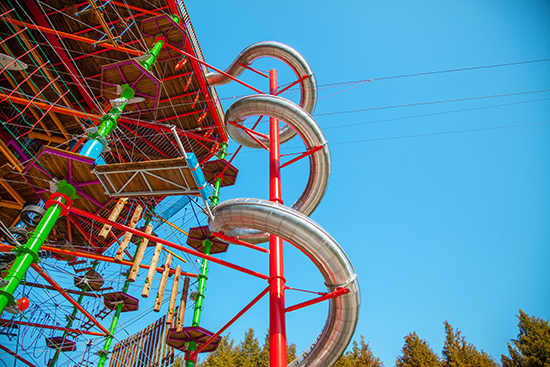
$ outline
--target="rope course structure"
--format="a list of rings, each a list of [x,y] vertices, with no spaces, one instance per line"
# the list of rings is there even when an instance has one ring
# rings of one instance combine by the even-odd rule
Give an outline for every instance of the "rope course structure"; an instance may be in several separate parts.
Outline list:
[[[0,0],[0,235],[0,359],[29,365],[120,366],[169,366],[174,362],[176,351],[183,352],[187,367],[195,366],[199,354],[214,351],[221,340],[221,334],[265,295],[270,298],[270,366],[332,366],[350,342],[359,316],[360,294],[356,273],[342,248],[322,227],[309,218],[324,195],[331,169],[330,149],[324,134],[312,116],[317,98],[316,78],[307,61],[293,48],[276,42],[259,42],[244,49],[224,71],[205,62],[183,0],[89,0],[76,3],[64,0]],[[227,267],[267,282],[265,289],[221,328],[211,332],[200,325],[204,301],[210,263]],[[221,188],[235,184],[239,170],[231,164],[243,145],[270,151],[270,199],[236,199],[220,202]],[[319,268],[328,289],[307,302],[285,306],[286,283],[282,250],[283,239],[300,249]],[[330,304],[326,325],[312,345],[294,361],[287,361],[285,314],[325,300]],[[281,204],[281,169],[303,158],[309,158],[310,176],[304,192],[291,208]],[[231,243],[268,254],[270,266],[268,275],[223,260],[215,255],[228,251]],[[251,67],[259,57],[271,57],[287,63],[298,79],[279,90],[276,69],[266,74]],[[234,81],[250,88],[255,94],[243,97],[224,112],[215,87]],[[306,151],[282,165],[278,147],[297,135],[304,140]],[[258,73],[271,81],[266,93],[237,79],[245,70]],[[245,118],[255,115],[270,117],[270,133],[266,135],[244,125]],[[299,105],[279,95],[293,86],[301,88]],[[240,145],[229,159],[227,151],[230,137]],[[149,318],[138,333],[130,334],[133,324]],[[192,314],[192,322],[185,322],[186,309]],[[269,241],[269,249],[257,244]]]

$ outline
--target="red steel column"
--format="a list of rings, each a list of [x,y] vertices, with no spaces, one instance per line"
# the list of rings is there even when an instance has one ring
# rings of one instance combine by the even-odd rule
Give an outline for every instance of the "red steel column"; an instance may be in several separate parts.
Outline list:
[[[270,367],[285,367],[287,364],[287,350],[286,333],[285,310],[284,289],[285,283],[284,272],[283,249],[283,243],[282,239],[274,235],[270,235],[270,344]],[[279,129],[279,120],[270,117],[270,201],[282,204],[281,191],[280,158]],[[270,72],[270,94],[277,95],[277,73],[273,68]]]

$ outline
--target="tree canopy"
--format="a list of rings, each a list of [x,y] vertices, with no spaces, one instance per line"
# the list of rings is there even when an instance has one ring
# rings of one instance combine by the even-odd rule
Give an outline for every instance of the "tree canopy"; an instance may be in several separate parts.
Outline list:
[[[489,354],[469,343],[458,329],[454,329],[449,322],[445,320],[444,324],[446,336],[443,349],[440,357],[431,349],[427,341],[423,340],[414,332],[405,336],[401,356],[397,357],[395,367],[498,367],[499,365]],[[519,309],[519,332],[517,339],[513,339],[508,342],[508,356],[501,355],[502,367],[550,367],[550,321],[528,315]],[[255,336],[254,331],[251,327],[245,334],[243,341],[235,345],[235,341],[228,336],[224,336],[217,349],[200,362],[196,367],[269,367],[269,331],[265,334],[262,346]],[[354,341],[350,350],[344,353],[333,366],[337,367],[384,367],[383,362],[375,356],[363,335],[359,343]],[[287,357],[289,363],[296,358],[296,344],[289,344],[287,351]],[[173,365],[175,367],[184,365],[179,357]]]
[[[502,355],[501,359],[503,367],[550,367],[550,326],[548,320],[544,320],[533,316],[529,316],[520,309],[518,317],[519,321],[518,325],[519,329],[519,333],[516,339],[512,339],[508,344],[508,348],[509,356]]]
[[[426,341],[419,338],[415,331],[404,337],[405,343],[402,349],[403,355],[397,358],[396,363],[396,367],[439,367],[441,363],[440,359],[430,347]]]

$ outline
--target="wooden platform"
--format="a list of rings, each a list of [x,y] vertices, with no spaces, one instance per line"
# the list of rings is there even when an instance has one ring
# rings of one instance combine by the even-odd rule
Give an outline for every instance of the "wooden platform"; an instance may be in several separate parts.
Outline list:
[[[103,165],[95,167],[93,172],[100,181],[108,195],[116,197],[157,196],[182,195],[201,195],[194,180],[186,159],[182,157],[174,159]]]

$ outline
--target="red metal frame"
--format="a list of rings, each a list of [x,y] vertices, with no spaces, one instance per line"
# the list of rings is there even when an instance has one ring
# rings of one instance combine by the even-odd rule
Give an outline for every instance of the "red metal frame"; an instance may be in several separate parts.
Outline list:
[[[57,326],[41,324],[30,322],[14,320],[0,319],[0,323],[4,323],[8,324],[9,323],[19,325],[30,326],[47,329],[54,330],[58,330],[65,331],[73,333],[96,336],[104,336],[104,333],[96,332],[85,330],[68,328]]]
[[[261,252],[268,253],[269,253],[269,250],[240,240],[236,238],[225,235],[223,232],[213,232],[212,235],[218,238],[226,241],[229,242],[247,247]]]
[[[289,312],[309,306],[318,303],[337,297],[344,295],[350,292],[348,288],[344,288],[338,287],[334,292],[328,293],[325,294],[320,297],[286,308],[284,312]]]
[[[249,269],[224,261],[212,256],[210,256],[195,250],[189,249],[185,247],[166,240],[155,236],[109,220],[87,212],[77,208],[72,207],[68,210],[72,213],[83,216],[102,223],[110,225],[121,230],[135,234],[141,237],[147,238],[151,241],[158,242],[169,247],[182,251],[201,258],[207,259],[210,261],[230,268],[265,280],[269,280],[269,277],[265,275]]]
[[[93,322],[93,324],[103,331],[105,335],[109,335],[109,331],[90,314],[76,301],[46,273],[41,269],[41,267],[35,264],[32,264],[32,268],[39,274],[65,298],[75,307],[86,316],[89,320]]]
[[[219,136],[222,141],[226,142],[228,141],[228,137],[223,127],[218,114],[214,103],[210,97],[209,87],[203,77],[197,77],[198,82],[208,109],[214,121]],[[172,14],[180,14],[180,26],[185,27],[181,19],[182,13],[181,15],[178,8],[174,0],[167,0],[170,10]],[[190,60],[190,63],[194,72],[198,76],[202,76],[202,72],[200,66],[196,60]],[[186,37],[185,49],[189,52],[194,54],[193,47],[188,37]]]
[[[191,353],[191,358],[201,352],[214,340],[220,335],[230,326],[245,313],[264,296],[269,292],[269,286],[268,286],[246,306],[217,332],[211,337],[195,352]],[[195,358],[194,360],[196,360],[196,356]]]
[[[29,366],[34,367],[38,367],[22,357],[15,353],[9,349],[0,344],[0,349],[1,349],[8,353]]]
[[[270,367],[283,367],[287,366],[287,352],[286,329],[285,306],[285,289],[283,243],[282,239],[274,235],[270,235],[270,276],[269,280],[270,296]],[[270,117],[270,167],[269,171],[270,183],[270,201],[282,204],[281,189],[280,154],[279,127],[279,122],[277,119]],[[277,95],[277,72],[273,68],[270,72],[270,94]]]
[[[280,168],[286,167],[287,166],[297,161],[314,153],[322,149],[324,147],[320,146],[315,146],[315,147],[303,153],[297,157],[287,162],[280,166]]]
[[[9,18],[10,19],[6,19],[0,16],[0,20],[1,20],[7,23],[12,23],[12,24],[26,27],[30,29],[41,31],[42,33],[56,35],[60,37],[66,38],[85,43],[92,44],[96,44],[98,40],[95,40],[52,29],[48,27],[39,26]],[[145,52],[136,50],[123,47],[115,47],[108,43],[98,43],[97,46],[121,52],[125,52],[132,55],[141,56]]]

